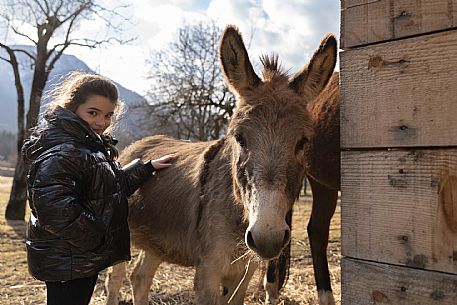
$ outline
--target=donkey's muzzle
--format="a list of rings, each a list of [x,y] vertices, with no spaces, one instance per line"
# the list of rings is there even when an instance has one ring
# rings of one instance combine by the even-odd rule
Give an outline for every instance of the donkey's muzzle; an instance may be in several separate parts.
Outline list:
[[[272,232],[268,232],[268,234],[258,234],[253,230],[248,229],[246,233],[245,238],[246,245],[264,259],[271,259],[279,256],[282,250],[290,241],[290,229],[288,228],[284,230],[280,230]]]

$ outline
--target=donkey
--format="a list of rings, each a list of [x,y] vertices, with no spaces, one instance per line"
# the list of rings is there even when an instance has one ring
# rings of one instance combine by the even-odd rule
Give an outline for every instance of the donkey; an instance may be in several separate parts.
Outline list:
[[[138,141],[125,149],[120,159],[121,163],[126,163],[136,158],[152,159],[167,153],[176,153],[175,165],[159,172],[131,196],[129,203],[129,221],[132,244],[142,250],[131,276],[134,305],[148,304],[148,295],[154,274],[160,263],[164,261],[185,266],[194,266],[196,270],[194,279],[195,303],[201,305],[242,304],[249,281],[258,264],[259,259],[270,259],[278,257],[291,238],[288,222],[294,202],[298,198],[305,172],[305,156],[304,147],[312,137],[312,121],[307,106],[323,89],[332,75],[336,60],[336,40],[331,34],[325,37],[307,65],[292,78],[280,69],[277,56],[262,56],[263,81],[254,71],[241,36],[236,27],[228,25],[223,34],[220,45],[220,60],[227,84],[238,96],[238,101],[224,138],[214,141],[192,143],[161,136],[151,136]],[[108,289],[107,304],[117,304],[120,286],[125,273],[125,264],[117,264],[107,278]]]
[[[328,84],[319,96],[307,106],[311,114],[312,120],[313,138],[304,146],[304,157],[305,171],[312,189],[313,200],[312,211],[307,230],[311,248],[316,286],[318,290],[319,305],[334,305],[335,303],[332,292],[327,257],[327,250],[330,222],[335,211],[340,185],[340,110],[339,87],[339,74],[335,72]],[[288,262],[285,258],[290,256],[290,247],[286,247],[282,257],[269,262],[264,280],[264,287],[266,291],[266,304],[277,304],[279,296],[279,291],[284,283],[287,272]]]

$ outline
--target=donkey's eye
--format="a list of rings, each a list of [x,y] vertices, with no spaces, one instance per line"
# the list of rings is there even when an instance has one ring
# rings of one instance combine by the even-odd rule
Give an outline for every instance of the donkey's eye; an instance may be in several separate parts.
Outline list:
[[[304,135],[296,145],[295,152],[296,153],[297,153],[304,148],[304,146],[308,141],[308,140]]]
[[[235,138],[239,145],[244,149],[248,148],[247,147],[246,142],[244,138],[241,134],[237,133],[236,135],[235,133]]]

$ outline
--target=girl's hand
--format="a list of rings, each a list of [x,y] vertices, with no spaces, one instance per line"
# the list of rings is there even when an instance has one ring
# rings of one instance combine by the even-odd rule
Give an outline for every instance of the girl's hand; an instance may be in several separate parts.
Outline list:
[[[161,169],[166,168],[172,165],[172,163],[170,163],[171,160],[175,158],[175,154],[169,154],[167,155],[166,155],[154,160],[151,160],[151,163],[154,169],[157,170]]]

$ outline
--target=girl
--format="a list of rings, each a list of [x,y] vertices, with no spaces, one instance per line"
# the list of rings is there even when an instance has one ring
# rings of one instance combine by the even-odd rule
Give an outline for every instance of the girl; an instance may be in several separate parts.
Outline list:
[[[47,305],[73,304],[77,305],[89,303],[96,283],[98,273],[107,267],[130,259],[130,243],[127,219],[128,210],[127,199],[154,171],[170,166],[172,155],[167,155],[159,159],[143,163],[139,158],[121,169],[116,160],[118,153],[114,146],[116,141],[107,134],[107,128],[111,125],[114,112],[119,105],[117,88],[111,81],[98,75],[78,73],[73,73],[55,90],[56,94],[50,109],[46,114],[43,126],[37,128],[23,146],[23,156],[31,165],[27,180],[29,204],[31,211],[26,243],[28,264],[31,275],[40,280],[45,281],[47,288]]]

